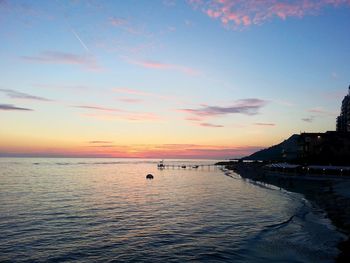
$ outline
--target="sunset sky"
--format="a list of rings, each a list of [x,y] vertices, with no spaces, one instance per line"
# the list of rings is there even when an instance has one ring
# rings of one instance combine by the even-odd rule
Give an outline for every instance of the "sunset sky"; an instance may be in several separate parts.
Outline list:
[[[307,0],[285,1],[232,0],[86,1],[22,1],[0,0],[0,156],[135,157],[170,158],[222,158],[239,157],[280,142],[295,133],[306,132],[322,132],[335,129],[335,118],[339,114],[342,97],[347,94],[350,80],[350,0]]]

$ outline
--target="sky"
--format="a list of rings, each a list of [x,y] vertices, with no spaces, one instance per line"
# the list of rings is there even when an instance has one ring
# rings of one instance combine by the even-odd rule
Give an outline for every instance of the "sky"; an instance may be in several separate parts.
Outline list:
[[[222,159],[241,157],[280,142],[295,133],[335,131],[335,120],[340,111],[341,100],[347,94],[350,81],[350,0],[303,0],[289,1],[267,0],[194,0],[62,1],[30,1],[0,0],[0,156],[63,157],[128,157],[151,158],[199,158]]]

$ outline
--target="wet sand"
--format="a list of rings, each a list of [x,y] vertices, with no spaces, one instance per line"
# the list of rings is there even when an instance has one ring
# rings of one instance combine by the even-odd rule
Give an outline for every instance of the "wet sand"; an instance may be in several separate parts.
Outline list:
[[[282,174],[278,172],[272,172],[263,170],[260,164],[253,164],[236,164],[227,168],[233,170],[243,178],[270,184],[294,192],[302,194],[315,205],[324,210],[329,218],[339,231],[343,233],[347,236],[347,240],[339,244],[338,247],[341,252],[335,262],[350,262],[350,178],[330,178],[314,176],[304,176],[293,174]]]

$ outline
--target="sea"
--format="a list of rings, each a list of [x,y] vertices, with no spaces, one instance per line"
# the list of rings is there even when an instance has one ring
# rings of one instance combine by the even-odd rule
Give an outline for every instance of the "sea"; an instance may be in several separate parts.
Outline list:
[[[336,245],[345,238],[331,223],[321,209],[308,202],[302,195],[290,192],[268,185],[256,183],[243,179],[235,173],[211,166],[204,166],[188,169],[194,164],[214,164],[215,160],[164,160],[164,164],[174,164],[174,167],[161,170],[157,169],[157,160],[150,159],[36,158],[0,158],[0,262],[203,262],[333,262],[339,253]],[[146,174],[153,174],[154,180],[146,180]],[[187,165],[186,169],[180,168],[176,165]]]

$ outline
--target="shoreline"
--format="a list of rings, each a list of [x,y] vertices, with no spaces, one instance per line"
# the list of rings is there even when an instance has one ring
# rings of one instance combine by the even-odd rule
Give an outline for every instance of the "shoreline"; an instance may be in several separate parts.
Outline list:
[[[325,211],[326,215],[331,221],[334,226],[341,232],[347,236],[346,240],[339,243],[337,247],[340,251],[340,253],[334,262],[349,262],[350,254],[350,179],[337,179],[324,177],[308,176],[308,177],[284,174],[263,170],[261,164],[257,163],[251,163],[249,164],[236,164],[227,166],[227,169],[232,170],[238,174],[244,179],[248,179],[259,182],[266,183],[279,187],[291,192],[302,194],[305,198]]]

